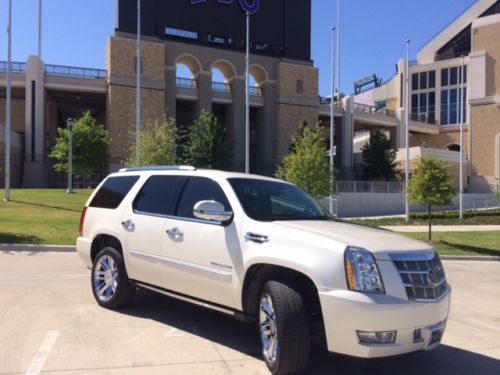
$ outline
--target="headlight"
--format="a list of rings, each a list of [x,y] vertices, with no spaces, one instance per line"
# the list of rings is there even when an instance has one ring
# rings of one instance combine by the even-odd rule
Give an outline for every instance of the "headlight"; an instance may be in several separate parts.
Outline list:
[[[374,258],[370,252],[361,248],[351,247],[347,247],[345,251],[345,266],[348,288],[351,290],[368,293],[377,293],[384,294],[385,292],[381,276]]]

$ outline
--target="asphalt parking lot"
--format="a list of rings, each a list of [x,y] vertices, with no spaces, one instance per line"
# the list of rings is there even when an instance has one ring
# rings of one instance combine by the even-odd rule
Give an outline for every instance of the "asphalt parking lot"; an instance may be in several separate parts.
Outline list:
[[[268,374],[259,353],[257,329],[221,314],[147,292],[140,292],[132,306],[118,312],[101,309],[94,301],[90,287],[90,271],[84,268],[75,253],[23,252],[2,251],[0,255],[0,374],[34,374],[40,372],[50,374],[144,374]],[[417,374],[500,374],[500,262],[466,261],[444,261],[448,279],[453,286],[452,307],[448,327],[441,346],[433,351],[376,360],[361,360],[318,352],[313,354],[308,374],[383,374],[394,373]]]

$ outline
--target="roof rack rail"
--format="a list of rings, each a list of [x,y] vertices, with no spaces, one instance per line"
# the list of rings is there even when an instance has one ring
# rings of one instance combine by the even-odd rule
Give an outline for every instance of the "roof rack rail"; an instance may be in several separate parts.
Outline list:
[[[118,171],[121,172],[130,172],[149,171],[164,171],[177,170],[192,171],[196,171],[196,168],[192,166],[177,166],[171,165],[173,166],[149,166],[139,167],[123,168]]]

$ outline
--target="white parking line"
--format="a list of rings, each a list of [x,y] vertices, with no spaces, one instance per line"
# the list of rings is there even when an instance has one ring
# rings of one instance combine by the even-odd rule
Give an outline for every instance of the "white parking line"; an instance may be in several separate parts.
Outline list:
[[[28,375],[35,375],[40,374],[51,351],[56,342],[59,335],[61,331],[49,331],[44,341],[40,347],[30,366],[25,374]]]

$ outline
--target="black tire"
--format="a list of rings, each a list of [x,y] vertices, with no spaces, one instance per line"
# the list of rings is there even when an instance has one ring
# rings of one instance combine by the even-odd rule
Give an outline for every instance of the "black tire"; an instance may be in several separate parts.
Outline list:
[[[309,361],[311,341],[310,318],[305,306],[303,296],[292,287],[277,281],[268,281],[264,286],[259,303],[259,332],[261,336],[262,351],[265,363],[272,374],[278,375],[293,374],[299,373],[305,369]],[[273,305],[277,347],[274,356],[274,360],[268,358],[264,342],[265,338],[261,329],[262,325],[261,308],[263,301],[268,295]]]
[[[115,309],[126,305],[132,299],[135,290],[130,283],[122,255],[115,249],[111,247],[104,247],[97,255],[94,259],[91,276],[91,286],[94,297],[100,306],[111,309]],[[108,281],[114,281],[107,284],[111,287],[106,287],[105,277],[97,279],[97,274],[101,272],[106,273],[102,270],[106,268],[105,263],[109,264],[114,262],[114,270],[110,273],[115,275],[113,279],[108,278]],[[107,292],[106,295],[100,294],[99,290],[101,287]]]

